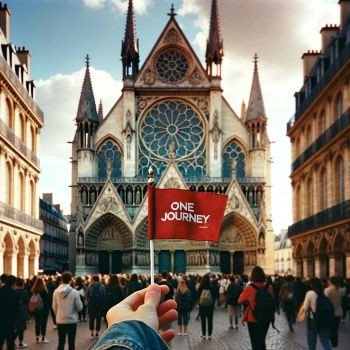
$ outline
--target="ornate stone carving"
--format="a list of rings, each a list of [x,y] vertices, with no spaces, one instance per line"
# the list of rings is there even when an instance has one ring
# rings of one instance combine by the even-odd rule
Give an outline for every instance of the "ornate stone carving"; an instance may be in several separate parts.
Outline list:
[[[133,136],[133,135],[135,132],[136,131],[132,128],[131,121],[131,113],[129,109],[126,114],[126,124],[124,129],[121,133],[125,134],[127,150],[127,159],[130,159],[131,148],[131,144]]]
[[[168,32],[165,36],[164,40],[166,43],[173,44],[179,43],[181,39],[180,40],[180,36],[177,31],[173,28],[168,31]]]
[[[106,196],[108,197],[103,198],[99,204],[98,207],[99,210],[103,212],[116,212],[118,208],[118,204],[115,198],[111,196]]]
[[[99,237],[99,240],[104,241],[108,241],[118,239],[120,238],[118,233],[116,229],[112,226],[110,226],[106,228]]]
[[[202,76],[198,70],[197,68],[196,68],[191,75],[189,79],[190,84],[195,85],[199,85],[203,80]]]
[[[149,68],[148,67],[143,75],[143,80],[145,84],[149,85],[153,85],[156,81],[156,76],[154,72]]]
[[[218,112],[216,109],[214,113],[213,125],[211,131],[210,129],[210,133],[212,136],[213,141],[214,145],[214,159],[216,160],[218,156],[218,144],[220,137],[220,136],[222,133],[222,131],[219,126],[219,123],[218,118],[219,120]]]
[[[233,227],[233,228],[225,230],[221,236],[220,239],[220,243],[233,243],[237,244],[239,243],[243,243],[243,240],[241,234],[239,233],[235,227]]]
[[[143,110],[147,105],[147,99],[143,98],[139,98],[137,101],[137,107],[139,110]]]
[[[169,178],[164,185],[164,188],[171,188],[180,189],[180,185],[175,178]]]

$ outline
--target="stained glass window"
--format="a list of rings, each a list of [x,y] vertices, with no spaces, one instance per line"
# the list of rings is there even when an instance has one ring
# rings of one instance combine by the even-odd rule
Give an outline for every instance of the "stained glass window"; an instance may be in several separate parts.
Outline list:
[[[100,147],[97,154],[98,166],[98,177],[103,178],[107,178],[107,172],[108,164],[110,161],[111,169],[111,178],[121,177],[121,162],[122,157],[121,152],[117,144],[110,140],[108,140]]]
[[[169,49],[158,56],[156,63],[156,70],[162,80],[168,83],[175,83],[181,80],[185,77],[187,73],[189,68],[188,66],[188,62],[185,56],[179,51],[175,49]]]
[[[245,176],[245,155],[240,145],[235,142],[236,141],[232,141],[226,145],[223,151],[223,177],[230,178],[232,173],[232,159],[236,160],[236,177],[239,178],[244,178]]]
[[[181,173],[187,178],[205,176],[206,171],[205,134],[203,121],[199,115],[194,111],[190,105],[178,100],[168,100],[160,103],[148,111],[141,124],[140,134],[139,157],[139,171],[140,175],[147,177],[149,165],[153,167],[156,176],[159,177],[165,169],[170,158],[174,158]]]

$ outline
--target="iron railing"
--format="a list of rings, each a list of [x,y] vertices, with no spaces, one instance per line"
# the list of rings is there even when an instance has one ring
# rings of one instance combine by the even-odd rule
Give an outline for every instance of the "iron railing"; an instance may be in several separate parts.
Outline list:
[[[37,229],[42,231],[43,229],[43,223],[42,221],[27,214],[4,203],[0,201],[0,216],[13,220],[20,223]]]
[[[297,106],[295,116],[293,116],[287,124],[287,131],[289,131],[298,120],[302,116],[305,111],[320,94],[325,87],[350,58],[350,45],[346,45],[339,53],[338,56],[334,59],[333,63],[328,66],[323,75],[319,80],[313,87],[311,91],[306,98],[303,99]],[[297,94],[303,94],[306,87],[305,85]]]
[[[14,147],[18,150],[28,159],[38,167],[40,167],[40,162],[38,157],[30,150],[29,150],[19,137],[2,121],[0,119],[0,132],[8,141],[12,143]]]
[[[315,154],[329,142],[340,133],[348,126],[350,125],[350,108],[344,113],[343,113],[341,117],[335,122],[306,149],[292,164],[292,172],[296,171],[299,167]]]
[[[338,221],[346,219],[350,219],[350,199],[337,205],[320,212],[296,223],[288,227],[288,237],[290,238],[305,232],[322,227],[322,226],[332,224]]]
[[[21,98],[28,106],[32,111],[35,116],[43,123],[44,121],[44,114],[43,112],[39,107],[26,89],[22,84],[17,76],[5,59],[1,54],[0,57],[0,71],[2,71],[4,75],[10,82],[15,88],[18,92]]]

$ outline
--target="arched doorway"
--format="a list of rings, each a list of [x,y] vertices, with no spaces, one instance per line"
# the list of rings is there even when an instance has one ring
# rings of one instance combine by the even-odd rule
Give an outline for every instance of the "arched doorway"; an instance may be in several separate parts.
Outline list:
[[[335,239],[334,242],[333,246],[334,258],[334,273],[336,276],[345,277],[346,275],[346,265],[345,246],[345,239],[343,235],[342,234],[338,234]]]
[[[114,273],[118,273],[122,272],[128,259],[122,258],[125,251],[132,250],[133,241],[131,232],[122,220],[113,214],[107,213],[95,221],[88,229],[86,234],[85,251],[85,262],[88,271],[94,273],[98,272],[103,274]]]
[[[5,247],[3,258],[4,273],[9,275],[12,274],[13,274],[13,262],[14,246],[11,238],[9,233],[7,233],[4,239]]]
[[[17,264],[17,276],[21,276],[23,278],[28,277],[26,276],[25,265],[25,246],[24,241],[22,237],[20,237],[18,241],[18,245]]]
[[[33,241],[31,240],[29,244],[29,276],[34,276],[35,274],[35,260],[36,254],[35,245]]]
[[[299,244],[296,249],[295,252],[295,264],[296,270],[295,272],[297,277],[304,277],[303,264],[303,255],[302,246],[303,245]]]
[[[307,258],[307,262],[306,269],[307,269],[306,273],[306,277],[311,278],[309,277],[314,277],[315,273],[315,261],[314,263],[315,248],[314,243],[310,240],[307,246],[306,252]]]
[[[319,277],[322,278],[326,278],[328,275],[329,277],[329,260],[327,252],[327,240],[324,238],[322,238],[319,247]]]

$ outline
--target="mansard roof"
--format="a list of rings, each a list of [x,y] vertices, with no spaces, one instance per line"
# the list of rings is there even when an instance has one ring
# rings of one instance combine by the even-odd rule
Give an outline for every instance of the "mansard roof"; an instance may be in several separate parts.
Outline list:
[[[94,122],[99,124],[100,120],[97,113],[94,95],[91,80],[89,66],[89,57],[87,54],[86,59],[86,66],[85,75],[81,92],[78,108],[76,119],[77,122],[85,120]]]
[[[258,57],[255,53],[254,60],[254,69],[252,85],[251,89],[249,102],[247,111],[246,116],[246,121],[252,120],[260,118],[266,119],[266,115],[265,110],[263,98],[260,83],[258,69]]]

